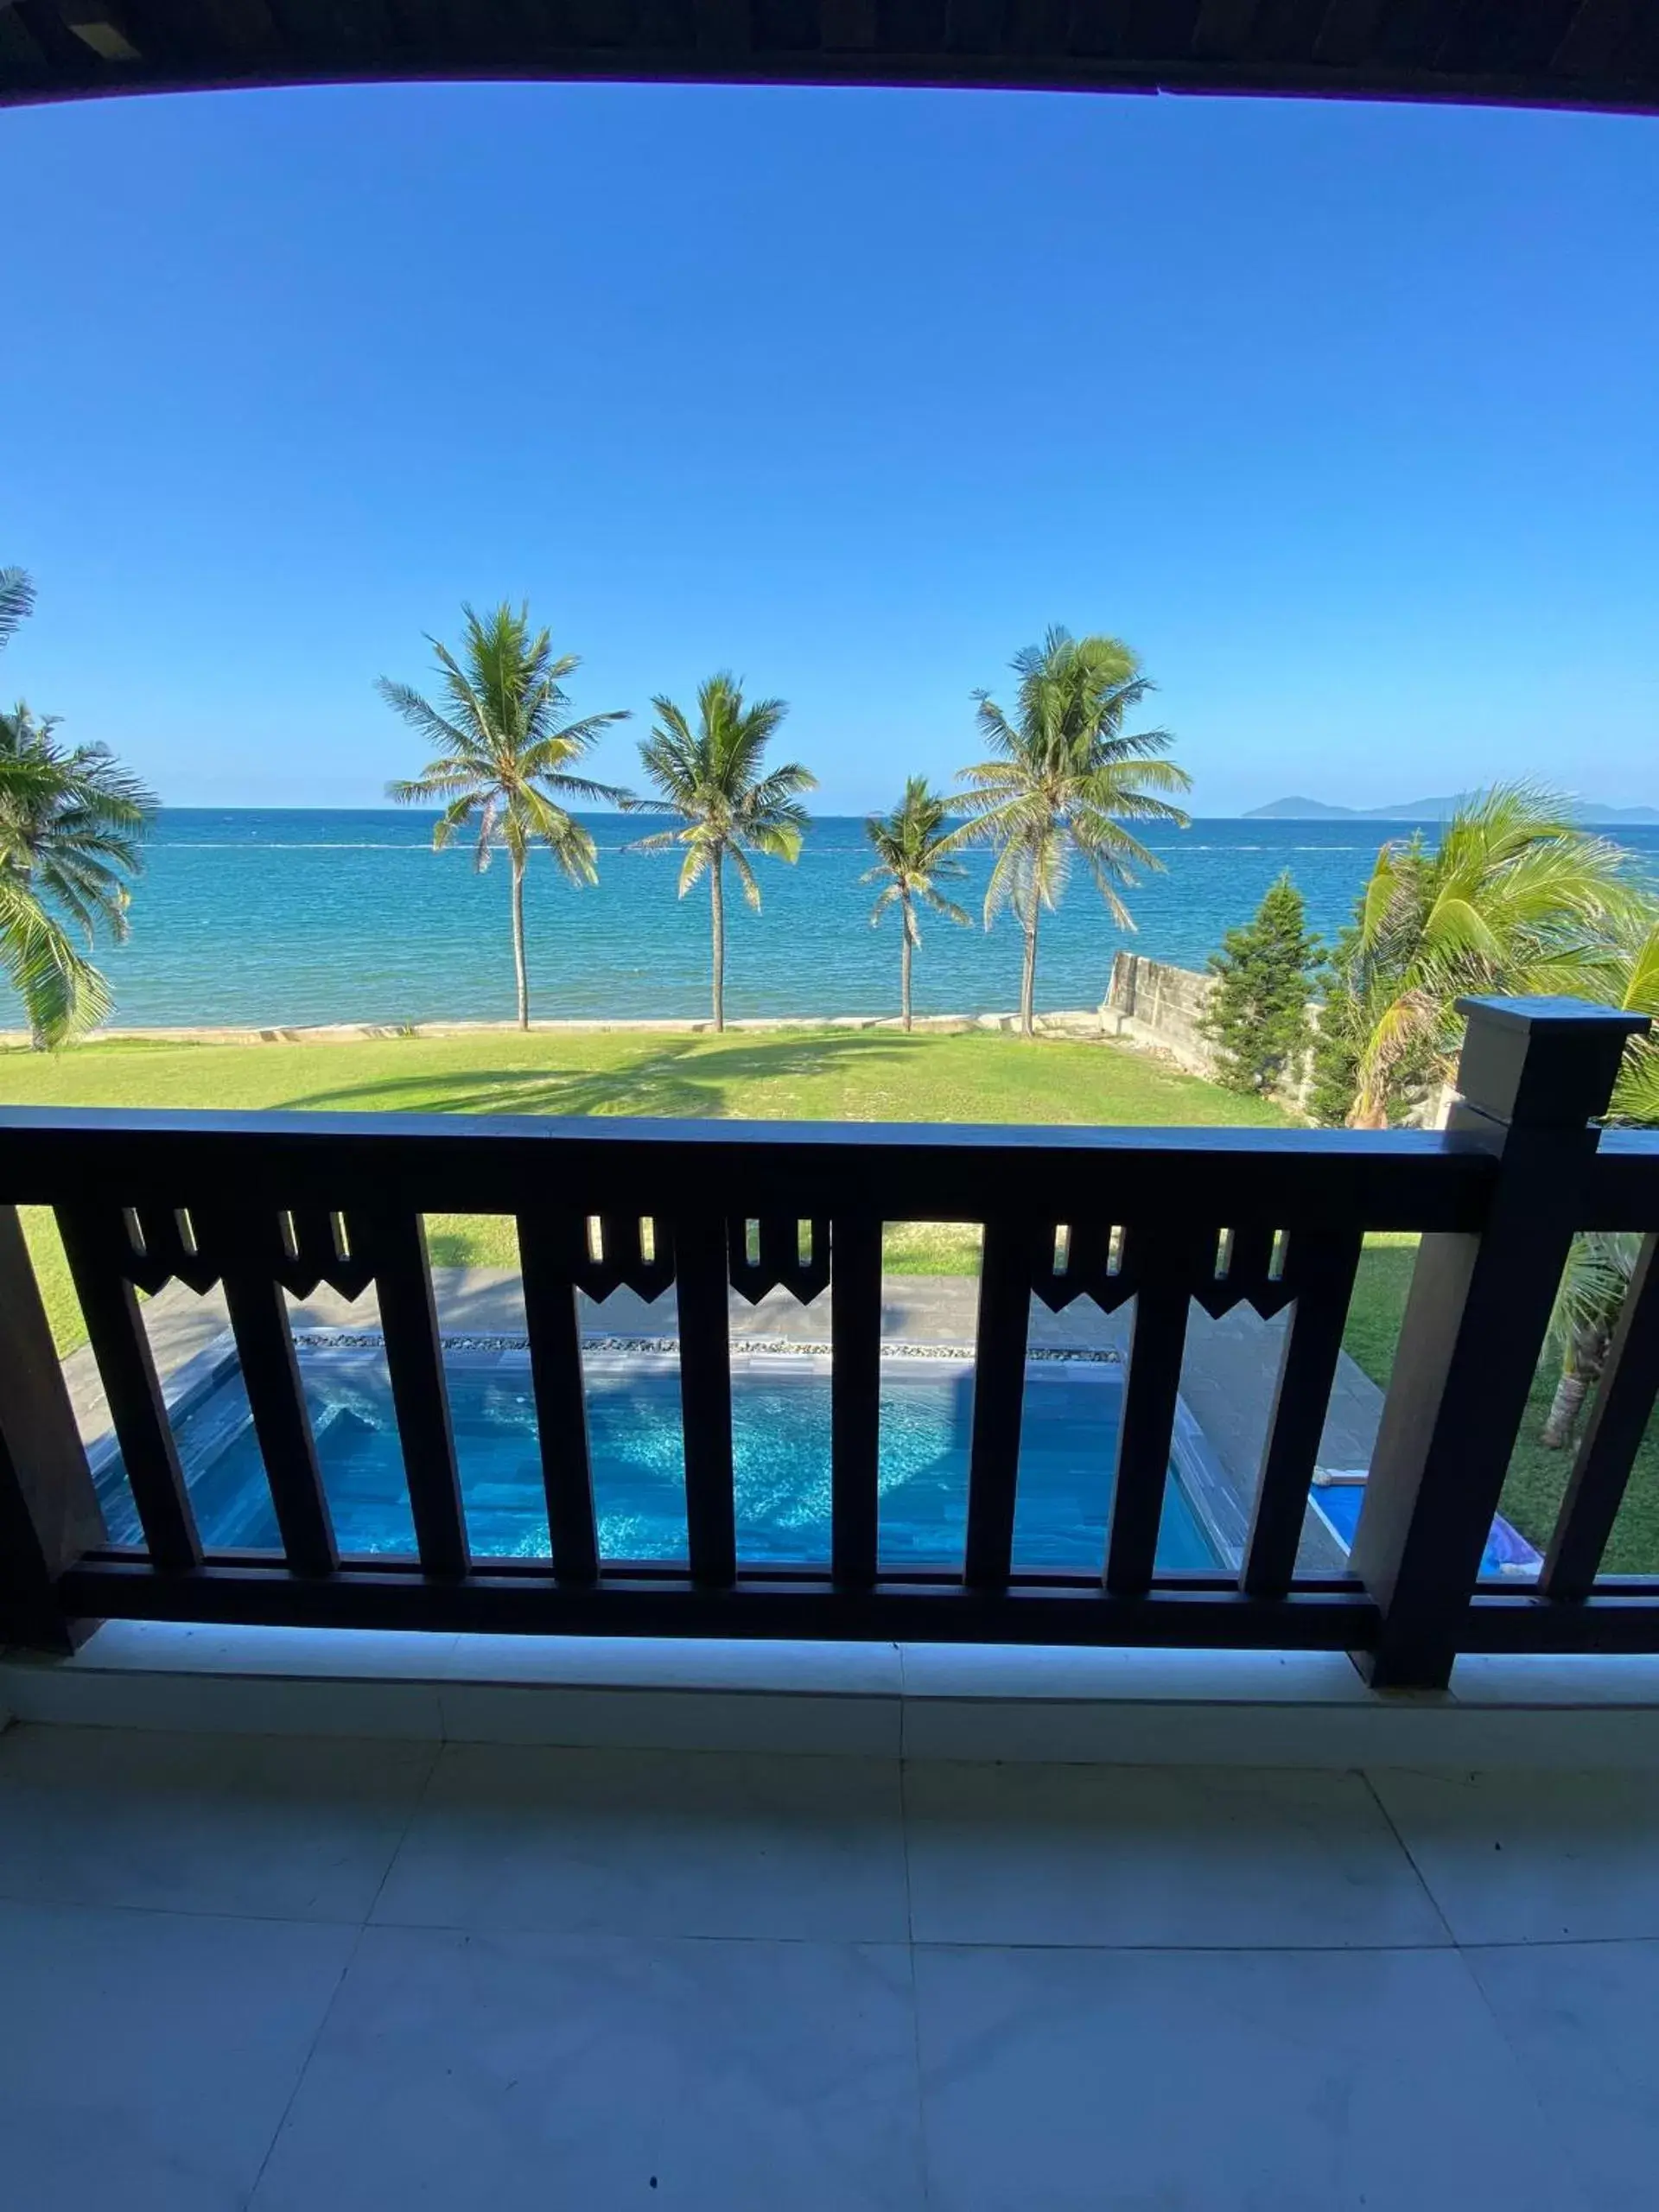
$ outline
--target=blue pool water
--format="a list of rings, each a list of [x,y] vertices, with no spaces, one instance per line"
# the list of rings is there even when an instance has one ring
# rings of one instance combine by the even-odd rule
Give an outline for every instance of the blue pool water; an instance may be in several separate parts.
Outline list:
[[[1540,1554],[1505,1518],[1495,1516],[1484,1549],[1480,1572],[1485,1579],[1535,1579],[1541,1560]],[[1318,1486],[1313,1493],[1314,1505],[1345,1548],[1351,1547],[1357,1527],[1364,1494],[1363,1484],[1332,1484]]]
[[[733,1375],[737,1536],[741,1560],[753,1565],[827,1562],[830,1546],[830,1382],[825,1374],[776,1364]],[[1097,1570],[1103,1559],[1122,1387],[1116,1370],[1037,1375],[1027,1385],[1015,1532],[1015,1564]],[[884,1565],[956,1565],[963,1546],[972,1380],[964,1368],[916,1362],[914,1373],[887,1371],[880,1395],[880,1548]],[[588,1374],[590,1452],[602,1555],[612,1560],[673,1560],[687,1552],[678,1376],[664,1370]],[[546,1557],[549,1547],[534,1405],[524,1358],[453,1357],[448,1372],[452,1414],[471,1548],[480,1557]],[[413,1532],[384,1356],[333,1352],[302,1358],[307,1400],[341,1551],[359,1554],[413,1553]],[[233,1372],[177,1421],[180,1447],[203,1538],[212,1548],[276,1548],[277,1530],[241,1382]],[[1219,1562],[1173,1471],[1166,1489],[1157,1564],[1171,1572],[1212,1571]],[[140,1541],[117,1464],[100,1478],[114,1541]]]

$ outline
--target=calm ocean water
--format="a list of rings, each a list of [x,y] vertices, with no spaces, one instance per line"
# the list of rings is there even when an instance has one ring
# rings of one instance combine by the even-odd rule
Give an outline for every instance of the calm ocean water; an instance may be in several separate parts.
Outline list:
[[[166,810],[159,819],[133,904],[131,943],[99,956],[115,987],[118,1024],[283,1024],[511,1019],[513,1011],[507,870],[501,860],[480,880],[466,849],[432,852],[429,819],[397,810]],[[1306,897],[1312,926],[1332,935],[1346,917],[1389,825],[1212,820],[1148,839],[1166,867],[1127,895],[1138,930],[1122,933],[1086,881],[1074,879],[1058,914],[1044,917],[1039,975],[1039,1005],[1056,1009],[1097,1004],[1121,945],[1195,968],[1252,911],[1272,879],[1287,867]],[[607,816],[592,822],[601,855],[599,886],[578,892],[539,854],[526,879],[532,1013],[543,1018],[703,1016],[709,1009],[707,892],[676,899],[677,859],[619,849],[657,824]],[[873,890],[858,880],[869,859],[859,817],[821,817],[796,868],[760,862],[765,911],[754,916],[728,894],[728,1015],[882,1014],[896,1010],[899,938],[893,917],[868,926]],[[971,930],[927,921],[915,971],[918,1013],[1010,1009],[1018,995],[1020,933],[1005,915],[987,934],[976,918],[989,861],[975,853],[959,899],[976,918]],[[1619,833],[1659,875],[1659,829]]]

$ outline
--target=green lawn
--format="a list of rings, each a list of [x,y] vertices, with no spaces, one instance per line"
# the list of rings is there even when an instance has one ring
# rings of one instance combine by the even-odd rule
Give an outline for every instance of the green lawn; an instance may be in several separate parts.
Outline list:
[[[1572,1464],[1573,1452],[1546,1449],[1541,1438],[1557,1373],[1548,1355],[1539,1369],[1500,1501],[1503,1513],[1541,1550],[1548,1548]],[[1415,1237],[1394,1236],[1368,1239],[1344,1338],[1348,1352],[1382,1385],[1389,1380],[1415,1252]],[[1651,1573],[1659,1567],[1659,1420],[1655,1421],[1643,1441],[1604,1560],[1605,1572],[1617,1573]]]
[[[993,1033],[905,1038],[898,1033],[824,1031],[700,1037],[658,1032],[569,1033],[267,1046],[91,1045],[54,1057],[0,1050],[0,1102],[49,1104],[554,1114],[620,1114],[819,1120],[1284,1126],[1287,1117],[1272,1107],[1229,1093],[1125,1047],[1050,1039],[1033,1045]],[[1380,1236],[1368,1240],[1345,1335],[1348,1351],[1379,1383],[1388,1381],[1416,1240]],[[1536,1543],[1548,1541],[1571,1455],[1546,1452],[1537,1440],[1551,1378],[1541,1373],[1504,1492],[1503,1510]],[[1659,1567],[1659,1436],[1645,1444],[1608,1556],[1609,1571],[1636,1572]],[[888,1231],[887,1265],[899,1273],[970,1273],[977,1263],[977,1233],[951,1225],[902,1224]],[[511,1224],[497,1219],[434,1216],[429,1224],[433,1256],[440,1264],[513,1264]],[[58,1343],[70,1350],[84,1334],[50,1217],[33,1213],[25,1222]]]
[[[995,1033],[906,1037],[893,1032],[817,1031],[699,1036],[659,1032],[563,1033],[263,1046],[86,1045],[53,1057],[0,1049],[0,1103],[100,1106],[582,1115],[638,1115],[797,1120],[1284,1126],[1278,1109],[1229,1093],[1123,1046],[1050,1039],[1032,1044]],[[966,1273],[976,1266],[977,1231],[912,1224],[889,1232],[887,1261],[896,1272]],[[512,1225],[498,1219],[434,1216],[428,1228],[437,1263],[514,1264]],[[51,1218],[37,1213],[25,1222],[60,1347],[70,1350],[84,1335]]]

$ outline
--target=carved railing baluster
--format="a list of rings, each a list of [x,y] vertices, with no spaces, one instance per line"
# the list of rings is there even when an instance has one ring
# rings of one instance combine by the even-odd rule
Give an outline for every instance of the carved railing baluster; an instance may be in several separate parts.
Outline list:
[[[1134,1281],[1135,1302],[1126,1374],[1104,1568],[1105,1588],[1115,1596],[1140,1596],[1150,1587],[1162,1512],[1189,1312],[1196,1278],[1214,1243],[1211,1233],[1184,1228],[1151,1230],[1131,1225],[1127,1235],[1122,1273]]]
[[[112,1207],[63,1206],[57,1210],[58,1224],[135,1505],[151,1560],[162,1570],[192,1569],[201,1562],[201,1545],[148,1337],[130,1276],[133,1253],[129,1217]]]
[[[0,1201],[0,1642],[60,1654],[72,1649],[75,1637],[59,1593],[59,1579],[107,1535],[17,1209]]]
[[[986,1224],[979,1285],[963,1580],[976,1591],[1006,1589],[1011,1568],[1032,1279],[1031,1232],[1024,1225],[999,1219]]]
[[[681,1215],[675,1223],[674,1241],[680,1344],[681,1384],[689,1555],[692,1580],[707,1586],[728,1586],[735,1577],[736,1561],[730,1367],[728,1346],[728,1274],[726,1222],[718,1214]]]
[[[554,1573],[562,1582],[591,1585],[599,1575],[599,1555],[581,1348],[577,1279],[587,1254],[582,1222],[570,1214],[520,1212],[517,1224],[541,1459]]]
[[[419,1557],[424,1573],[457,1578],[467,1572],[468,1550],[456,1456],[423,1218],[411,1211],[366,1209],[352,1212],[351,1226],[372,1270]]]
[[[1363,1244],[1362,1232],[1352,1230],[1295,1232],[1287,1238],[1280,1283],[1294,1301],[1264,1443],[1252,1522],[1241,1576],[1241,1586],[1248,1595],[1276,1599],[1287,1592],[1294,1570],[1312,1480],[1338,1367],[1349,1306]]]
[[[830,1283],[831,1272],[830,1224],[822,1217],[807,1222],[771,1214],[753,1219],[755,1253],[750,1256],[750,1219],[734,1216],[727,1223],[731,1287],[753,1305],[774,1287],[785,1287],[802,1303],[810,1302]],[[808,1249],[803,1250],[802,1230],[807,1231]]]
[[[282,1288],[267,1260],[235,1258],[223,1270],[222,1280],[243,1377],[288,1565],[302,1575],[327,1575],[338,1567],[338,1554]],[[226,1217],[221,1234],[228,1248],[253,1249],[252,1224],[239,1228],[234,1217]]]
[[[837,1586],[868,1588],[876,1578],[878,1546],[881,1294],[881,1224],[867,1215],[837,1215],[831,1230],[831,1342],[832,1576]]]

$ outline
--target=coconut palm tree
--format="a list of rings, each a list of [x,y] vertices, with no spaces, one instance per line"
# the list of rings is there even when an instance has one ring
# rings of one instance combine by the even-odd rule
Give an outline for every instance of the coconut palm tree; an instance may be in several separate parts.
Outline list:
[[[1497,785],[1459,807],[1432,848],[1421,835],[1382,847],[1363,897],[1349,982],[1362,1029],[1351,1126],[1384,1128],[1402,1067],[1427,1063],[1449,1077],[1462,1029],[1455,1002],[1465,994],[1559,994],[1603,998],[1620,986],[1619,937],[1640,906],[1625,850],[1578,827],[1554,795],[1527,784]]]
[[[156,804],[153,795],[102,746],[68,747],[57,740],[55,719],[37,717],[22,703],[0,716],[0,954],[23,1003],[36,1048],[54,1046],[107,1015],[112,1000],[106,980],[75,946],[75,934],[93,946],[100,931],[118,944],[129,934],[130,880],[142,871],[140,844]]]
[[[986,926],[1004,906],[1012,906],[1025,935],[1020,1010],[1021,1033],[1032,1038],[1040,912],[1058,906],[1075,858],[1082,861],[1119,927],[1135,926],[1120,892],[1135,883],[1135,869],[1156,870],[1162,866],[1123,824],[1127,822],[1159,822],[1185,827],[1189,818],[1172,798],[1191,787],[1187,773],[1164,757],[1173,741],[1163,729],[1127,733],[1123,721],[1154,688],[1125,643],[1102,634],[1077,639],[1058,626],[1015,656],[1012,667],[1020,682],[1011,717],[984,692],[976,693],[978,723],[995,757],[960,772],[970,834],[998,849],[985,899]]]
[[[0,961],[20,997],[35,1046],[54,1046],[107,1015],[112,1000],[106,980],[77,948],[72,928],[93,944],[100,925],[118,943],[127,936],[128,879],[141,870],[138,846],[156,804],[153,796],[101,746],[67,748],[54,735],[57,724],[21,704],[0,716]],[[33,582],[22,569],[0,568],[0,650],[32,611]]]
[[[1592,1231],[1574,1237],[1553,1309],[1549,1340],[1560,1363],[1558,1380],[1540,1439],[1548,1448],[1563,1448],[1571,1441],[1582,1408],[1602,1375],[1640,1252],[1641,1237],[1630,1233]],[[1620,985],[1605,995],[1623,1010],[1659,1016],[1659,922],[1650,912],[1630,917],[1614,943]],[[1628,1041],[1611,1103],[1609,1121],[1625,1126],[1659,1125],[1659,1048],[1651,1035]]]
[[[443,809],[434,831],[434,848],[441,850],[464,828],[475,832],[475,868],[486,870],[498,841],[506,850],[512,874],[511,912],[518,1027],[529,1027],[529,988],[524,922],[524,878],[531,847],[543,843],[570,881],[581,887],[598,880],[594,839],[561,803],[574,798],[621,806],[626,792],[572,772],[606,728],[628,717],[626,709],[569,720],[563,680],[580,664],[574,654],[555,655],[548,630],[531,631],[527,604],[515,609],[505,602],[482,616],[463,606],[463,639],[457,654],[431,637],[442,704],[437,707],[409,685],[381,678],[377,688],[390,706],[437,750],[420,776],[388,785],[388,796],[399,804],[440,801]]]
[[[685,826],[643,837],[630,849],[648,850],[678,845],[685,849],[677,886],[682,898],[707,874],[711,901],[713,1022],[716,1032],[724,1028],[723,990],[725,956],[723,867],[729,858],[747,904],[757,912],[761,906],[760,889],[747,855],[754,853],[794,863],[809,821],[799,798],[817,786],[816,777],[797,762],[763,773],[765,752],[787,713],[786,702],[774,698],[747,703],[734,677],[721,671],[698,687],[696,727],[677,704],[663,696],[652,699],[658,723],[640,746],[641,763],[664,809],[678,816]],[[655,806],[652,800],[633,800],[634,808]]]
[[[908,779],[901,804],[888,815],[872,814],[866,820],[866,835],[878,859],[860,880],[884,883],[870,912],[871,926],[877,925],[887,906],[898,904],[901,922],[901,1020],[906,1033],[912,1030],[912,966],[913,948],[921,942],[916,907],[923,902],[958,925],[972,926],[969,914],[938,891],[939,882],[963,878],[968,872],[954,854],[962,831],[950,825],[948,800],[931,790],[924,776]]]
[[[1539,1440],[1549,1449],[1562,1449],[1571,1441],[1582,1408],[1601,1377],[1639,1253],[1641,1239],[1630,1232],[1586,1232],[1573,1239],[1551,1314],[1549,1342],[1560,1363],[1558,1378]]]

